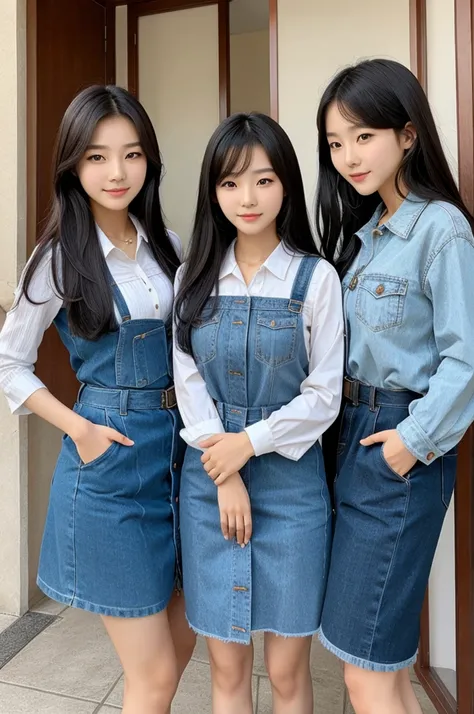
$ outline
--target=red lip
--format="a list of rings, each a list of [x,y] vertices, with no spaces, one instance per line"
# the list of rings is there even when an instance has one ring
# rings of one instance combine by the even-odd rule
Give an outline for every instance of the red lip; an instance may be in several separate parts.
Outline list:
[[[125,188],[121,189],[117,189],[105,190],[105,192],[113,196],[121,196],[128,192],[129,188]]]
[[[239,217],[245,220],[254,220],[260,217],[261,217],[262,214],[240,214]]]
[[[358,182],[362,181],[368,176],[370,172],[363,172],[365,173],[350,174],[350,178],[354,181]]]

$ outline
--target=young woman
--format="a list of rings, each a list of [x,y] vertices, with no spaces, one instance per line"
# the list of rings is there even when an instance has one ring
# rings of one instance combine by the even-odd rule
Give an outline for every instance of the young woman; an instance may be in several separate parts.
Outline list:
[[[173,294],[172,282],[179,263],[179,238],[165,229],[158,198],[162,167],[154,129],[142,106],[123,88],[95,86],[80,93],[66,111],[58,136],[53,204],[47,227],[22,277],[16,303],[8,316],[0,337],[0,383],[15,414],[35,413],[66,433],[53,478],[39,566],[38,586],[54,600],[100,614],[121,660],[125,674],[124,714],[156,714],[168,712],[180,675],[192,652],[194,636],[185,622],[183,597],[177,597],[179,542],[176,506],[180,466],[178,418],[171,376],[169,328]],[[81,387],[73,411],[58,401],[33,373],[42,334],[53,321],[67,349]]]
[[[181,434],[188,444],[182,473],[181,514],[187,617],[193,629],[208,638],[213,684],[213,711],[217,714],[252,714],[252,659],[251,632],[265,631],[265,659],[273,690],[275,713],[308,714],[313,711],[309,658],[312,635],[319,627],[331,536],[331,512],[319,438],[335,418],[340,403],[343,360],[343,336],[340,285],[334,269],[317,255],[306,212],[302,180],[295,152],[285,132],[269,117],[259,114],[237,114],[224,121],[212,136],[203,160],[196,216],[189,257],[178,279],[174,365],[178,402],[186,428]]]
[[[337,448],[338,458],[335,487],[336,520],[332,556],[320,635],[322,643],[345,662],[346,680],[356,714],[422,714],[409,680],[408,666],[415,661],[419,636],[419,618],[434,553],[455,482],[456,446],[474,418],[474,257],[473,220],[462,201],[444,155],[426,96],[412,72],[396,62],[376,59],[340,71],[323,94],[319,110],[319,180],[317,215],[324,255],[337,266],[343,282],[347,344],[343,410]]]

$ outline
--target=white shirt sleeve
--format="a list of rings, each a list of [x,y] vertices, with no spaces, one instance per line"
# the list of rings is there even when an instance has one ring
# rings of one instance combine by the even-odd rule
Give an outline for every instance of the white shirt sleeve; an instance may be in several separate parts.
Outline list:
[[[342,383],[344,359],[343,317],[342,308],[342,294],[340,281],[336,271],[325,261],[320,260],[315,270],[308,291],[305,307],[311,310],[310,326],[309,375],[301,384],[301,394],[273,413],[268,418],[245,428],[257,456],[274,451],[291,460],[298,460],[315,443],[334,421],[339,411],[342,393]]]
[[[37,360],[38,352],[44,333],[51,324],[62,306],[62,299],[56,295],[53,288],[51,254],[47,254],[40,263],[29,286],[29,296],[39,304],[30,303],[24,295],[15,301],[12,309],[8,312],[4,326],[0,334],[0,388],[4,393],[13,414],[23,415],[31,413],[23,404],[34,392],[45,386],[34,373],[34,366]]]
[[[178,406],[185,428],[179,433],[187,444],[198,449],[199,442],[214,434],[224,432],[224,428],[213,401],[199,372],[192,356],[181,351],[177,345],[175,336],[174,341],[173,360],[174,381]],[[182,267],[177,270],[175,282],[175,294],[177,294],[182,274]],[[173,320],[173,329],[175,334],[176,327],[175,320]]]

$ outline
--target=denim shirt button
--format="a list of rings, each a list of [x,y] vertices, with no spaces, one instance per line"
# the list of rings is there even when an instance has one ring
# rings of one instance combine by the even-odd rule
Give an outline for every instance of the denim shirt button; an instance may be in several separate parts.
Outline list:
[[[384,286],[385,285],[380,284],[376,289],[376,293],[379,295],[383,294],[385,289]]]
[[[426,457],[428,461],[431,461],[435,456],[434,452],[429,452]]]

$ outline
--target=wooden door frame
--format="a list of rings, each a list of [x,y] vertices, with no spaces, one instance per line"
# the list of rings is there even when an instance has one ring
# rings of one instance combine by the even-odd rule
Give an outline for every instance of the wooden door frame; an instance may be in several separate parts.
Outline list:
[[[27,0],[27,59],[27,78],[26,101],[27,125],[27,214],[26,218],[27,230],[27,255],[29,256],[34,248],[38,237],[37,212],[37,120],[37,10],[38,0]],[[106,84],[115,84],[116,76],[115,21],[115,5],[120,3],[114,3],[107,0],[93,0],[105,8],[107,32],[106,41]]]
[[[430,633],[429,597],[427,592],[422,615],[419,657],[415,669],[418,677],[439,712],[443,714],[474,714],[474,428],[472,426],[460,444],[455,495],[455,567],[456,589],[456,667],[457,695],[455,700],[442,681],[430,662]],[[459,186],[462,196],[470,211],[474,213],[474,0],[454,0],[455,14],[456,83],[457,109]],[[410,46],[411,68],[427,91],[427,45],[426,0],[410,0]]]
[[[128,3],[128,81],[129,91],[138,97],[139,87],[138,44],[138,25],[140,17],[179,10],[189,9],[202,6],[213,5],[218,5],[219,87],[219,110],[221,120],[228,116],[230,111],[230,53],[229,30],[229,0],[149,0],[145,1]]]

